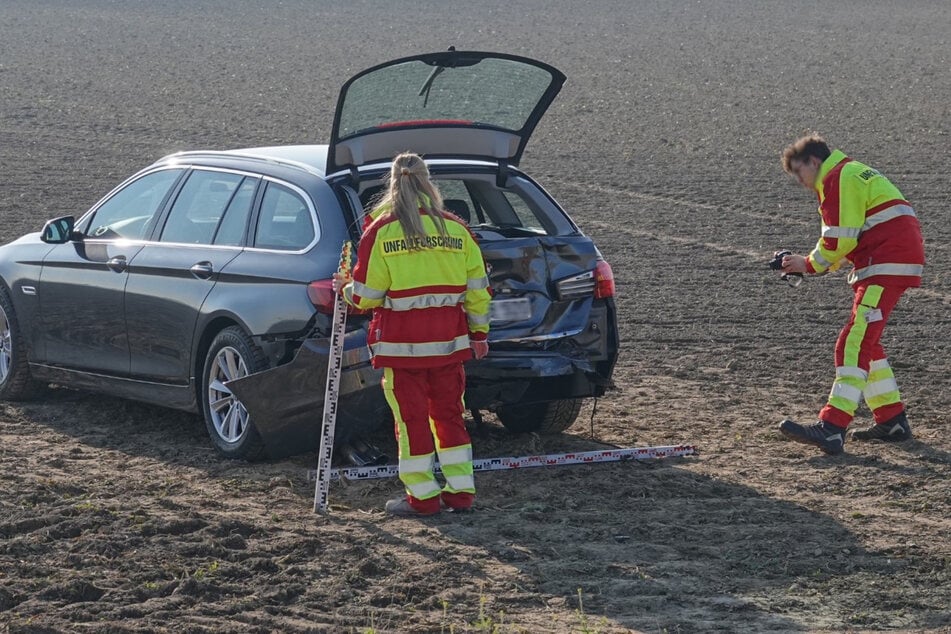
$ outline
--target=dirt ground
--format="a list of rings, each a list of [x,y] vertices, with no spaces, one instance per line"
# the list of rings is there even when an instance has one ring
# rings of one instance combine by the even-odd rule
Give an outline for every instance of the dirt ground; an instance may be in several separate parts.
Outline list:
[[[381,504],[398,490],[394,480],[335,487],[330,517],[311,514],[312,487],[303,478],[314,457],[251,465],[218,459],[197,416],[57,388],[35,403],[0,403],[0,632],[646,632],[951,631],[951,443],[949,439],[951,306],[951,135],[951,5],[944,1],[637,2],[347,2],[134,2],[130,0],[5,0],[0,5],[0,243],[37,229],[47,217],[82,212],[129,173],[174,150],[326,141],[338,87],[354,72],[392,57],[453,46],[530,55],[566,71],[568,83],[528,146],[524,165],[597,241],[616,274],[624,350],[615,376],[618,387],[561,437],[511,436],[493,423],[473,438],[477,457],[583,450],[597,447],[692,443],[703,453],[695,458],[480,475],[478,513],[417,521],[386,518]],[[808,281],[793,291],[768,274],[762,260],[778,246],[807,251],[819,232],[813,199],[782,175],[777,158],[784,144],[807,128],[822,131],[832,143],[889,175],[919,211],[930,259],[921,288],[903,297],[883,340],[907,401],[916,439],[898,446],[849,444],[845,455],[832,458],[780,438],[775,424],[787,414],[808,422],[822,404],[832,377],[832,343],[848,312],[850,292],[841,275]]]

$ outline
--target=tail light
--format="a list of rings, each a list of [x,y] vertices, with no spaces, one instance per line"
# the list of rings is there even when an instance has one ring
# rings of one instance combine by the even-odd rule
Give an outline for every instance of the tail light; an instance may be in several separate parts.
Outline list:
[[[604,260],[599,260],[596,266],[595,273],[596,285],[594,291],[595,298],[609,298],[615,296],[615,285],[613,271],[608,262]]]
[[[307,288],[307,296],[318,312],[330,315],[334,314],[333,313],[336,294],[333,290],[333,280],[329,279],[312,281]],[[362,315],[369,314],[370,311],[366,310],[357,309],[347,304],[347,310],[348,314],[355,315]]]
[[[586,298],[590,297],[596,288],[595,271],[587,271],[581,274],[560,280],[556,284],[559,298],[563,300],[568,300]]]
[[[609,264],[603,260],[598,260],[595,269],[578,275],[559,280],[556,284],[557,291],[559,299],[568,300],[587,298],[593,296],[597,298],[607,298],[615,296],[615,289],[613,272]]]

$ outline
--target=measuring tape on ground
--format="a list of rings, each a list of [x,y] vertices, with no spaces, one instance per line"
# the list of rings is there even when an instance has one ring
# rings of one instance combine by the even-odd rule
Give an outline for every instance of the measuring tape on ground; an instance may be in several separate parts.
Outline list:
[[[473,461],[473,471],[480,472],[543,467],[645,460],[698,455],[697,449],[691,445],[664,446],[614,449],[556,454],[510,457],[487,458]],[[376,466],[333,469],[329,475],[330,480],[356,481],[397,477],[399,472],[398,464]],[[319,470],[308,470],[308,481],[316,480]],[[438,463],[434,468],[435,473],[441,473]]]
[[[315,487],[314,512],[325,512],[329,505],[329,485],[332,477],[331,468],[340,382],[345,329],[347,313],[346,303],[341,294],[336,293],[329,346],[329,357],[324,402],[320,446],[317,458],[317,468],[314,473]],[[350,276],[352,253],[352,244],[348,241],[343,244],[338,273],[345,278]]]

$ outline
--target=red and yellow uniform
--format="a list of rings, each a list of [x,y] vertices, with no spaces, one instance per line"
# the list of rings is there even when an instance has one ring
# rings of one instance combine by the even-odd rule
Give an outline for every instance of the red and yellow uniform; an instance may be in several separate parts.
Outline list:
[[[877,423],[882,423],[904,411],[896,381],[879,340],[891,311],[906,288],[919,286],[925,260],[922,236],[915,212],[896,187],[876,170],[849,158],[837,149],[822,164],[816,180],[823,234],[806,260],[807,273],[821,273],[836,268],[845,261],[851,262],[854,268],[847,278],[855,291],[851,318],[839,335],[835,348],[836,378],[827,404],[820,413],[819,418],[839,427],[848,427],[863,395]]]
[[[427,237],[417,244],[409,243],[395,215],[384,213],[370,224],[361,239],[352,281],[343,288],[344,299],[357,308],[374,310],[367,339],[373,355],[373,366],[384,369],[383,391],[394,414],[399,451],[400,476],[412,507],[424,513],[438,511],[441,499],[452,508],[469,508],[475,495],[471,443],[463,421],[465,378],[462,362],[471,358],[470,340],[485,341],[489,328],[489,286],[482,255],[467,227],[453,215],[443,214],[447,232],[440,235],[434,220],[420,210]],[[447,485],[440,488],[432,472],[437,453]]]

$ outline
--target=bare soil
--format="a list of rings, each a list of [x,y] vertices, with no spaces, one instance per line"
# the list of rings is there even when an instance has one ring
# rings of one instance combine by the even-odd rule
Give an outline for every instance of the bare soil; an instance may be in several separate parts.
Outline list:
[[[310,456],[250,466],[217,457],[197,416],[58,388],[34,403],[0,403],[0,632],[623,632],[951,631],[951,443],[948,439],[951,320],[951,193],[948,176],[951,117],[951,5],[943,1],[645,2],[414,2],[134,2],[126,0],[6,1],[0,4],[0,243],[37,229],[46,218],[83,211],[127,175],[167,152],[327,140],[337,90],[348,75],[385,59],[449,46],[527,54],[564,69],[570,80],[528,147],[524,164],[596,240],[617,276],[623,347],[615,389],[563,436],[512,436],[493,422],[473,436],[477,457],[583,450],[597,447],[692,443],[703,452],[698,458],[485,474],[479,477],[478,513],[417,521],[384,517],[381,504],[399,491],[394,480],[335,487],[330,517],[311,514]],[[809,281],[794,291],[769,275],[762,262],[777,247],[807,251],[819,231],[812,198],[781,174],[777,158],[784,144],[807,128],[822,131],[836,145],[891,176],[920,212],[929,260],[922,287],[903,298],[884,337],[916,430],[915,441],[896,445],[850,443],[844,456],[830,457],[780,438],[775,424],[786,415],[809,421],[820,407],[831,382],[833,340],[848,314],[850,292],[841,275]]]

